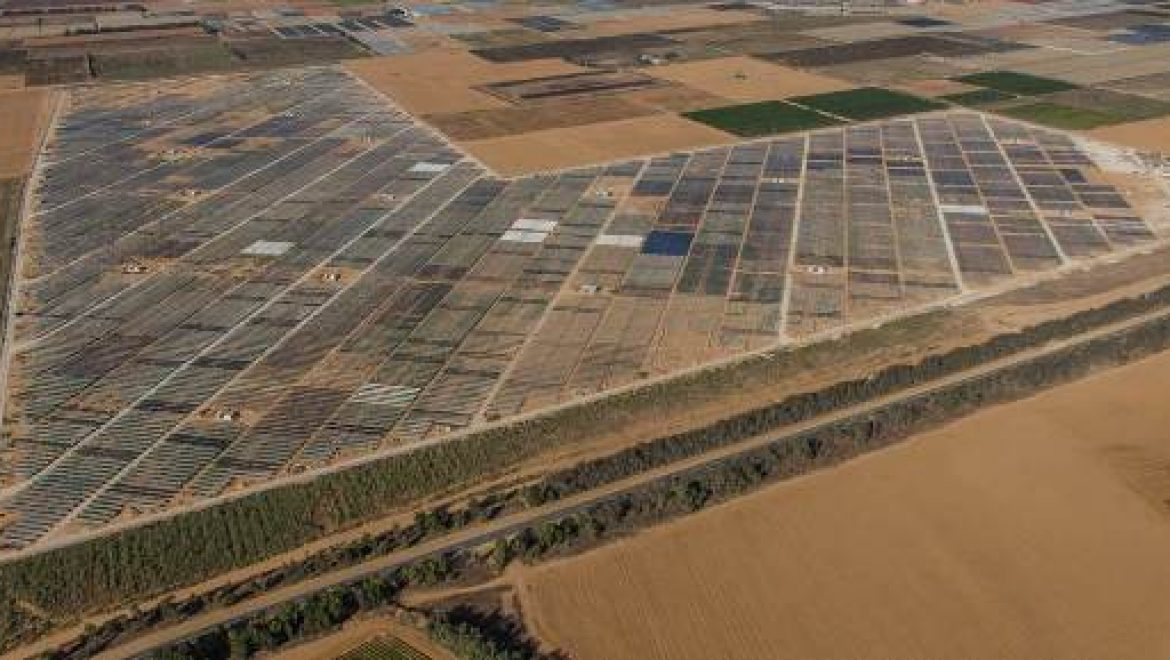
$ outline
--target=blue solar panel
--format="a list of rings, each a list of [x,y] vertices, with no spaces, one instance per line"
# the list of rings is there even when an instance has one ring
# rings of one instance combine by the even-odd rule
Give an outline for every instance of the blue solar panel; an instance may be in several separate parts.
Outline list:
[[[649,233],[643,244],[642,253],[667,256],[684,256],[688,253],[693,236],[691,232],[662,231],[656,230]]]

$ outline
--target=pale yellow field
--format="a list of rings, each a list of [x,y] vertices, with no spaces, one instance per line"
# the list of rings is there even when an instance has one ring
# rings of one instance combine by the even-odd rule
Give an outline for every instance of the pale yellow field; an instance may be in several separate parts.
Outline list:
[[[771,63],[748,56],[730,57],[663,65],[647,70],[655,77],[684,84],[691,88],[739,102],[759,101],[843,90],[854,86],[846,81]]]
[[[1170,405],[1170,357],[1168,353],[1015,404],[994,408],[886,451],[752,495],[577,558],[525,571],[519,581],[524,611],[542,638],[577,658],[615,660],[783,659],[1144,660],[1170,657],[1170,433]]]
[[[735,138],[722,132],[675,115],[656,114],[646,116],[579,126],[535,131],[518,135],[465,142],[459,145],[501,174],[514,175],[599,163],[676,150],[702,147],[733,142]]]

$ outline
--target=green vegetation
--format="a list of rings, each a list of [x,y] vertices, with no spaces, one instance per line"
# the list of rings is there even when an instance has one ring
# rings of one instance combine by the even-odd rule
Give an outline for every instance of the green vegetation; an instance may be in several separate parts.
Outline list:
[[[411,646],[399,638],[390,636],[381,636],[364,643],[358,647],[344,654],[339,660],[430,660],[429,656]]]
[[[685,113],[682,115],[690,119],[742,137],[752,137],[820,128],[838,124],[838,120],[820,113],[779,101],[762,102],[728,106]]]
[[[931,111],[945,108],[945,104],[904,93],[875,87],[865,87],[856,89],[795,98],[793,102],[820,112],[852,120],[863,121],[901,115]]]
[[[1082,130],[1127,121],[1124,117],[1100,111],[1066,106],[1044,101],[998,109],[999,114],[1056,128],[1071,130]]]
[[[237,63],[230,53],[216,41],[209,40],[205,42],[181,43],[173,47],[163,47],[121,52],[116,51],[110,52],[99,51],[92,54],[91,59],[94,75],[100,78],[133,80],[228,71],[236,67]]]
[[[1055,79],[1041,77],[1023,73],[1008,71],[991,71],[962,76],[954,79],[960,82],[1018,95],[1037,95],[1079,89],[1078,85]]]
[[[1016,95],[989,88],[975,90],[942,96],[941,99],[955,104],[967,106],[980,106],[1012,100],[1018,98]]]

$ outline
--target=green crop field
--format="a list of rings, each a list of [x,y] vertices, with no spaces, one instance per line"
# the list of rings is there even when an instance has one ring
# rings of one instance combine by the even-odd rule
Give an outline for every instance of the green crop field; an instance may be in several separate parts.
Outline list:
[[[1078,85],[1059,80],[1010,71],[991,71],[962,76],[954,79],[958,81],[1015,95],[1037,95],[1079,89]]]
[[[945,104],[915,96],[881,88],[869,87],[791,99],[793,102],[814,110],[849,119],[862,121],[923,112],[945,108]]]
[[[768,101],[763,102],[728,106],[684,113],[687,118],[742,137],[752,137],[819,128],[839,124],[838,120],[814,111],[799,107],[780,101]]]
[[[1052,127],[1069,130],[1083,130],[1125,121],[1124,117],[1099,111],[1065,106],[1047,102],[1037,102],[996,110],[1001,114],[1011,117]]]
[[[941,99],[955,104],[966,106],[979,106],[997,103],[1012,100],[1018,98],[1016,95],[993,89],[986,88],[977,90],[942,96]]]
[[[341,656],[340,660],[432,660],[429,656],[416,649],[397,637],[383,636],[368,641]]]

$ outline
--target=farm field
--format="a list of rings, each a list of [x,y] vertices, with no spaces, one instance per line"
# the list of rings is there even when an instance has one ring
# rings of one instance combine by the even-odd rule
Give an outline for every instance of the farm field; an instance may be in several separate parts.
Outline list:
[[[1170,548],[1166,474],[1170,450],[1163,431],[1170,417],[1158,394],[1170,385],[1170,356],[1160,355],[1029,399],[981,413],[864,459],[777,486],[575,558],[523,571],[515,580],[530,631],[574,657],[622,659],[741,657],[797,658],[888,657],[1052,658],[1070,657],[1151,658],[1170,652],[1162,632],[1170,621],[1170,572],[1162,558]]]
[[[28,247],[21,274],[7,424],[13,429],[0,474],[12,488],[0,503],[8,518],[0,542],[14,548],[101,527],[376,451],[406,449],[467,429],[785,342],[807,340],[961,299],[967,293],[1017,285],[1081,259],[1123,253],[1154,242],[1167,228],[1156,197],[1131,202],[1068,136],[967,112],[937,113],[582,168],[510,180],[483,168],[339,68],[192,79],[163,96],[137,84],[74,93],[39,194],[39,210],[26,224]],[[530,158],[573,145],[572,127],[479,141]],[[655,118],[620,120],[639,149],[666,149],[675,135]],[[678,117],[699,147],[724,141],[721,133]],[[1096,146],[1109,163],[1125,156]],[[112,218],[106,223],[83,222],[95,213]],[[549,150],[522,149],[543,138]]]
[[[47,122],[52,98],[49,90],[39,89],[0,90],[0,117],[4,118],[3,124],[0,128],[0,179],[23,177],[30,171],[36,155],[37,141]]]

